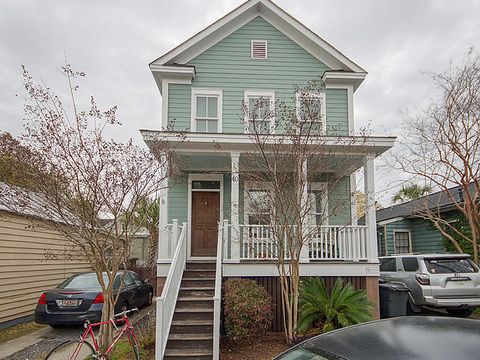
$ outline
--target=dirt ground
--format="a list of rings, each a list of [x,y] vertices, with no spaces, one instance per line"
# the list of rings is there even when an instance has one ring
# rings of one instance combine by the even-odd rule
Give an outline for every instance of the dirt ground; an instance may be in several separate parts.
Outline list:
[[[220,356],[221,360],[270,360],[284,351],[287,350],[287,346],[285,342],[285,336],[283,332],[281,333],[268,333],[262,336],[259,336],[235,342],[226,339],[222,339]]]

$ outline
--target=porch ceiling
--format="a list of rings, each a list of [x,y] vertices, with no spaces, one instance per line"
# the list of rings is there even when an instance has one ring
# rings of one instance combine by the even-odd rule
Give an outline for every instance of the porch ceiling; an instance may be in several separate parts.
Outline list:
[[[149,148],[154,149],[157,142],[167,142],[173,145],[177,154],[194,155],[201,153],[212,154],[248,153],[257,152],[257,147],[251,136],[247,134],[187,133],[180,136],[178,132],[173,132],[150,130],[141,130],[141,134]],[[396,137],[390,137],[372,136],[368,137],[358,136],[329,137],[325,136],[319,136],[311,139],[312,149],[320,154],[358,156],[373,155],[376,157],[384,153],[394,145]],[[286,154],[291,144],[286,137],[278,135],[269,135],[265,142],[275,144],[281,137]]]

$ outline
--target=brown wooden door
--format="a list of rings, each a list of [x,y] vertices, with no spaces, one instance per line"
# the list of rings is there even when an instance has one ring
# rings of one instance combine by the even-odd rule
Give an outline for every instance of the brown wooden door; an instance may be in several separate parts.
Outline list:
[[[220,192],[204,192],[194,191],[192,194],[192,210],[191,243],[191,256],[204,256],[215,257],[216,253],[218,232],[218,222],[220,219]]]

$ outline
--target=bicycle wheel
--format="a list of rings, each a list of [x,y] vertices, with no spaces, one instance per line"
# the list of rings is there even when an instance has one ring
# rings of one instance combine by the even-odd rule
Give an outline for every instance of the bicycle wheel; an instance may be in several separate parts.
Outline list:
[[[135,337],[134,338],[133,329],[130,334],[130,337],[133,350],[135,356],[135,360],[140,360],[140,357],[138,343]]]
[[[92,346],[88,342],[84,342],[81,346],[78,353],[76,357],[74,357],[75,351],[80,342],[74,340],[70,340],[60,344],[51,351],[44,360],[90,360],[94,359],[95,352]]]

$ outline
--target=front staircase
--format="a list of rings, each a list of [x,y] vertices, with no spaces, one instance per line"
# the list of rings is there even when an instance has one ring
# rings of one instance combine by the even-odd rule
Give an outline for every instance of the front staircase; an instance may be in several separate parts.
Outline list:
[[[183,275],[167,342],[164,359],[206,360],[207,359],[211,360],[213,356],[213,334],[214,312],[214,303],[213,299],[215,290],[215,262],[188,262]]]

